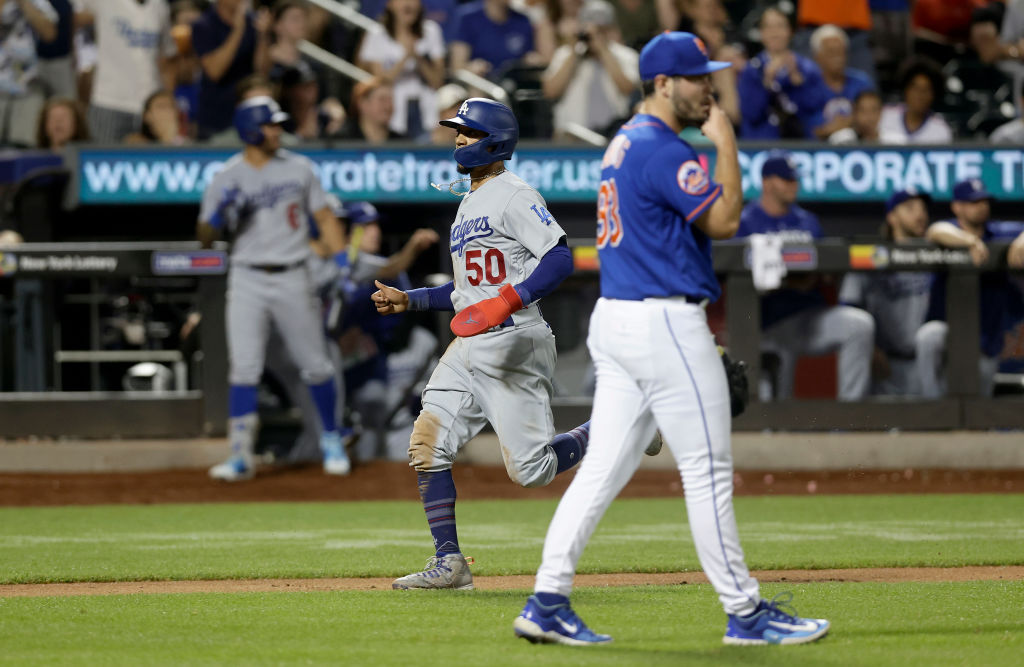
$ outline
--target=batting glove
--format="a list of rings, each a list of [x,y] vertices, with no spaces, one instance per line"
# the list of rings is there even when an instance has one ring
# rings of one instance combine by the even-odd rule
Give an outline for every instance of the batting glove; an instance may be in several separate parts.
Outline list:
[[[522,300],[518,293],[512,285],[506,284],[499,289],[499,296],[487,299],[467,307],[458,313],[451,322],[450,327],[454,334],[461,337],[470,337],[484,332],[506,321],[512,313],[522,309],[524,305]]]

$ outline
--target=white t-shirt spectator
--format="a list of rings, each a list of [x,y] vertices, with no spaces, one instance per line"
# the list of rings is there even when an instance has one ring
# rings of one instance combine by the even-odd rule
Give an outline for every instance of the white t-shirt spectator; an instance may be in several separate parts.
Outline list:
[[[82,0],[83,8],[93,15],[97,46],[97,63],[92,95],[92,105],[134,114],[141,113],[144,100],[163,85],[158,65],[160,58],[174,56],[176,49],[170,32],[171,22],[168,2],[148,0],[141,4],[136,0]]]
[[[622,94],[609,74],[595,57],[585,57],[580,60],[569,84],[553,109],[555,130],[562,130],[567,123],[573,122],[598,132],[604,130],[612,121],[629,115],[630,95]],[[623,73],[639,87],[640,83],[638,71],[639,54],[634,49],[609,40],[608,47]],[[554,51],[547,73],[557,72],[571,55],[574,45],[562,45]]]
[[[0,93],[15,95],[22,95],[27,92],[29,84],[36,78],[37,62],[35,35],[17,2],[10,0],[5,2],[0,10]],[[31,3],[53,21],[57,21],[57,13],[47,0],[31,0]]]
[[[909,144],[948,144],[953,142],[953,131],[940,114],[932,112],[915,132],[909,132],[905,122],[905,107],[901,104],[896,105],[888,105],[882,109],[879,125],[879,134],[881,143],[886,144],[904,145]]]
[[[394,110],[390,123],[390,129],[399,134],[407,134],[408,125],[407,110],[409,100],[418,99],[423,130],[428,131],[432,128],[438,114],[435,90],[424,81],[418,72],[415,61],[409,59],[405,64],[401,73],[394,82]],[[358,56],[359,60],[378,63],[385,69],[392,69],[405,55],[405,48],[394,40],[381,25],[366,34]],[[415,44],[415,54],[433,59],[443,59],[445,55],[445,44],[440,26],[435,21],[423,20],[423,35]]]

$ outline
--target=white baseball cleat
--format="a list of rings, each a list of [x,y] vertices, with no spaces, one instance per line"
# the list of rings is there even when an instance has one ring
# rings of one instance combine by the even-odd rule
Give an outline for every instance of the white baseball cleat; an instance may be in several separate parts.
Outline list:
[[[239,455],[235,455],[228,460],[214,466],[209,469],[208,473],[211,478],[231,482],[250,480],[254,475],[254,466],[252,462]]]
[[[320,446],[323,456],[323,467],[326,474],[345,476],[351,472],[351,462],[346,451],[345,442],[338,431],[322,432]]]

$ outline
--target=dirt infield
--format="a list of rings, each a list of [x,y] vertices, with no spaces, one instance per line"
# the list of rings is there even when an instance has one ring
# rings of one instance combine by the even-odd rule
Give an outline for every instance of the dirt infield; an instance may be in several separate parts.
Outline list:
[[[48,506],[71,505],[288,501],[418,500],[414,473],[405,463],[375,462],[358,466],[348,478],[325,476],[317,466],[264,470],[252,481],[230,484],[210,480],[203,469],[136,473],[0,474],[0,506]],[[875,494],[880,493],[1024,493],[1024,470],[990,470],[982,471],[909,469],[901,471],[863,470],[810,472],[744,471],[735,474],[735,495]],[[571,475],[562,475],[546,488],[523,489],[510,482],[502,467],[458,465],[453,468],[460,499],[559,498],[571,480]],[[620,496],[624,497],[670,497],[683,495],[679,475],[671,470],[639,470]]]
[[[27,597],[199,593],[366,591],[390,589],[392,578],[324,578],[320,579],[272,579],[238,580],[113,582],[96,582],[0,585],[0,597]],[[989,567],[931,568],[888,568],[809,570],[766,570],[751,573],[761,582],[883,582],[887,583],[995,580],[1024,580],[1024,566],[994,566]],[[708,582],[702,573],[686,572],[682,573],[629,573],[576,575],[575,587],[600,587],[656,585],[683,585]],[[532,575],[474,577],[475,587],[480,590],[498,590],[531,589],[535,580]]]

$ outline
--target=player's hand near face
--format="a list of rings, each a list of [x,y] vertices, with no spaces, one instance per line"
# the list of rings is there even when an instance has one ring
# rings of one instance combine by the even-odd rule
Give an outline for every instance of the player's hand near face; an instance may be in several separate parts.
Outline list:
[[[715,144],[716,148],[721,149],[721,144],[730,141],[735,143],[735,135],[732,124],[727,115],[716,102],[713,101],[708,118],[701,127],[702,133]]]
[[[406,292],[385,285],[376,279],[374,284],[379,288],[371,296],[378,313],[382,315],[393,314],[404,312],[408,309],[409,298]]]

